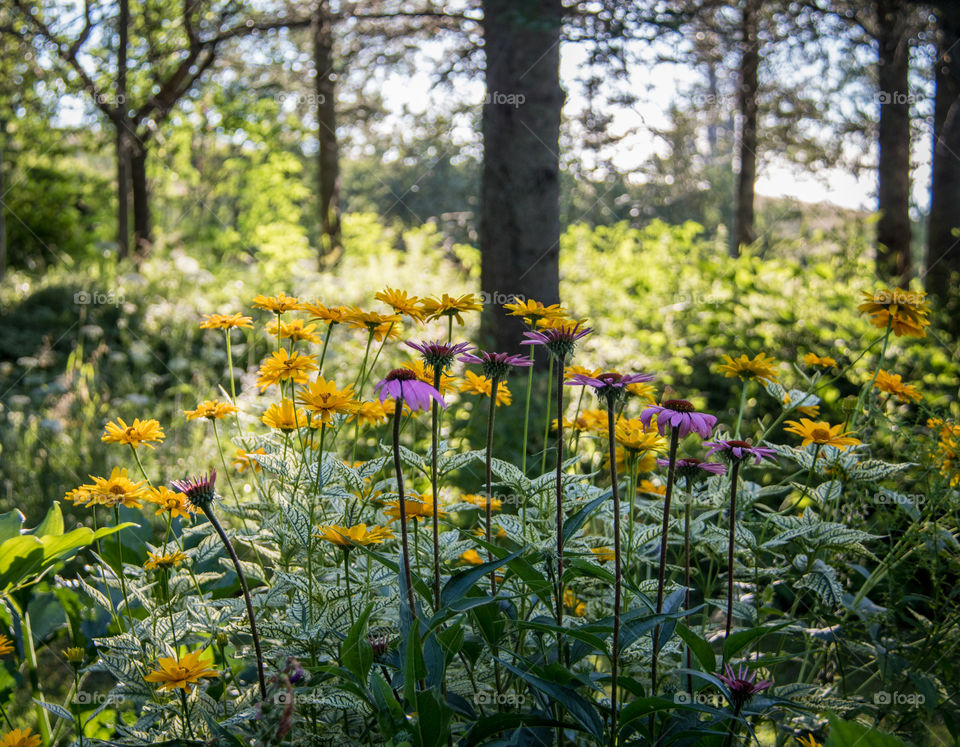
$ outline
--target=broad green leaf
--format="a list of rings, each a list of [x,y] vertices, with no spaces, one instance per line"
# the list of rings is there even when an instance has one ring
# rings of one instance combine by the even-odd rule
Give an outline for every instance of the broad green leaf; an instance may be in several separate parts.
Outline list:
[[[19,510],[15,509],[0,515],[0,544],[8,539],[19,535],[25,518]]]
[[[570,688],[542,678],[529,672],[524,671],[506,662],[501,660],[501,664],[509,671],[563,706],[572,717],[587,731],[599,739],[603,736],[604,722],[599,713],[595,704],[589,701]]]
[[[367,621],[373,608],[369,603],[351,627],[341,649],[341,660],[343,665],[356,676],[360,683],[365,683],[369,672],[374,660],[373,648],[367,639],[366,632]]]
[[[54,501],[41,523],[29,533],[39,537],[50,536],[58,536],[63,534],[64,530],[64,524],[62,512],[58,501]]]
[[[729,661],[744,648],[749,644],[763,636],[777,631],[789,624],[789,622],[782,622],[771,626],[762,626],[732,633],[725,641],[723,651],[725,660]]]
[[[830,719],[830,732],[825,747],[872,747],[905,747],[905,743],[895,736],[883,733],[874,728],[852,721],[846,721],[836,716],[831,714]]]
[[[487,574],[494,571],[519,556],[523,551],[519,550],[503,558],[499,558],[454,574],[445,585],[441,592],[441,605],[445,606],[461,600],[473,586]]]
[[[597,498],[591,501],[563,523],[563,538],[565,542],[575,535],[589,518],[592,513],[605,501],[611,498],[612,492],[609,490]]]
[[[687,644],[698,661],[706,672],[713,672],[716,668],[716,658],[710,644],[704,639],[698,635],[685,624],[681,623],[676,626],[676,631],[680,638]]]

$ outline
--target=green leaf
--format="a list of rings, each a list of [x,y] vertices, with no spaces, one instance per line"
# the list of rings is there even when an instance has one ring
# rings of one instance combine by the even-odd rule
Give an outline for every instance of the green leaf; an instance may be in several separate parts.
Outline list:
[[[565,543],[578,532],[591,515],[601,504],[612,496],[612,491],[608,490],[599,497],[591,501],[563,523],[563,537]]]
[[[685,623],[679,623],[675,629],[680,638],[687,644],[698,661],[706,672],[713,672],[716,668],[716,659],[712,648],[708,642],[693,631]]]
[[[373,649],[366,636],[366,627],[367,621],[373,608],[373,604],[368,604],[361,615],[355,621],[351,627],[341,649],[341,663],[363,683],[367,682],[367,677],[374,660]]]
[[[795,588],[806,588],[814,592],[823,602],[836,608],[840,608],[843,603],[843,589],[836,577],[836,571],[817,557],[807,571],[795,584]],[[806,556],[801,555],[797,557],[798,561]]]
[[[463,598],[472,587],[485,575],[492,572],[520,556],[523,550],[519,550],[503,558],[496,559],[454,574],[445,585],[441,592],[441,605],[446,606],[458,601]]]
[[[503,666],[535,688],[562,705],[573,718],[587,731],[598,739],[602,737],[604,727],[602,719],[595,705],[581,696],[571,688],[549,681],[531,673],[522,670],[506,662],[501,660]]]
[[[35,536],[41,537],[48,536],[59,536],[63,534],[64,530],[64,524],[62,512],[58,501],[54,501],[41,523],[34,529],[29,532]]]
[[[850,747],[854,745],[858,747],[906,747],[904,742],[892,735],[886,734],[868,726],[852,721],[845,721],[832,714],[829,718],[830,724],[830,732],[825,747]]]
[[[736,654],[752,642],[768,634],[779,630],[789,624],[789,622],[783,622],[770,626],[762,626],[732,633],[726,640],[724,644],[724,659],[728,661],[732,660]]]
[[[23,514],[18,510],[15,509],[0,515],[0,542],[19,535],[25,518]]]
[[[33,702],[59,718],[72,722],[74,719],[73,715],[65,708],[57,704],[38,700],[34,698]]]

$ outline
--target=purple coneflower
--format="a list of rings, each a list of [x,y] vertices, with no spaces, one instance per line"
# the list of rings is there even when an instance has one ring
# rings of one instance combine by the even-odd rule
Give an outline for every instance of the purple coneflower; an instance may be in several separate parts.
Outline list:
[[[605,372],[595,377],[591,377],[584,374],[576,374],[565,383],[570,386],[589,386],[595,389],[597,396],[604,399],[612,397],[616,400],[622,399],[626,392],[626,386],[635,383],[644,383],[652,381],[655,377],[651,374],[620,374],[616,372]]]
[[[707,456],[717,453],[732,462],[741,462],[753,456],[755,465],[759,465],[764,458],[775,462],[776,451],[771,448],[751,445],[748,441],[738,440],[722,440],[714,442],[705,442],[704,445],[710,447]]]
[[[380,390],[380,402],[385,401],[388,397],[392,397],[396,400],[402,400],[414,411],[427,409],[432,399],[445,409],[446,405],[441,395],[434,387],[417,379],[415,373],[408,369],[393,369],[375,387]]]
[[[212,503],[215,497],[216,470],[212,469],[207,475],[174,480],[170,483],[174,489],[186,495],[190,502],[202,511],[220,538],[232,561],[240,583],[248,617],[257,663],[259,688],[262,698],[266,699],[266,685],[262,653],[253,607],[246,578],[238,557],[230,540],[213,511]]]
[[[414,342],[408,341],[404,342],[407,346],[419,352],[424,362],[433,369],[443,371],[447,370],[458,355],[462,355],[473,349],[473,346],[467,343],[451,343],[439,341],[432,341]]]
[[[660,405],[652,405],[646,408],[641,414],[640,419],[644,427],[648,428],[651,420],[655,415],[657,420],[657,427],[660,434],[664,435],[667,426],[678,430],[681,439],[693,431],[703,438],[709,438],[718,418],[708,414],[697,412],[694,406],[688,400],[666,400]]]
[[[699,477],[705,477],[710,474],[715,475],[719,475],[726,474],[727,470],[726,466],[721,463],[704,461],[696,458],[682,458],[675,461],[675,467],[677,476],[682,477],[690,481],[695,480]],[[658,459],[657,464],[662,467],[669,467],[669,460],[663,459]]]
[[[532,365],[532,361],[528,358],[515,354],[478,351],[477,355],[470,353],[463,353],[458,358],[461,362],[481,365],[482,373],[491,380],[500,379],[507,375],[511,367],[528,367]]]
[[[738,713],[747,702],[755,695],[769,688],[772,684],[771,680],[756,680],[756,673],[741,665],[735,672],[728,662],[724,667],[724,674],[719,674],[718,678],[726,684],[729,690],[732,703]]]
[[[211,469],[208,474],[171,481],[171,485],[176,491],[184,494],[194,506],[203,509],[213,501],[215,497],[216,469]]]
[[[573,352],[576,341],[591,333],[593,329],[582,327],[580,322],[570,322],[539,331],[532,331],[524,332],[524,337],[529,338],[519,344],[524,345],[544,345],[554,357],[561,361],[565,361]]]

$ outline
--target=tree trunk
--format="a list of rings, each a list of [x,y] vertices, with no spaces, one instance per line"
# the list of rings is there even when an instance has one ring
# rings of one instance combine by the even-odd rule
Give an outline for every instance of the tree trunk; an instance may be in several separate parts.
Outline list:
[[[317,179],[318,205],[320,220],[319,265],[321,270],[335,264],[342,254],[341,230],[339,165],[338,142],[336,128],[336,75],[334,69],[334,57],[333,20],[326,0],[319,0],[314,13],[312,26],[314,46],[315,90],[318,142]]]
[[[908,73],[909,69],[909,53],[904,16],[899,0],[876,0],[880,115],[878,133],[879,158],[878,165],[878,208],[880,215],[877,227],[877,271],[879,276],[889,282],[903,285],[909,280],[911,229],[909,217],[910,180],[909,171],[910,130]]]
[[[938,9],[938,54],[935,65],[936,88],[934,122],[934,146],[932,162],[931,197],[924,279],[927,291],[946,302],[952,288],[956,295],[957,281],[950,278],[953,274],[960,272],[960,237],[954,235],[954,230],[960,227],[960,161],[957,156],[960,152],[960,7],[947,3]]]
[[[505,323],[500,306],[514,295],[548,304],[559,302],[559,132],[561,112],[565,96],[559,81],[559,44],[563,8],[560,0],[487,0],[483,3],[486,66],[485,77],[487,96],[481,121],[484,146],[479,225],[481,256],[481,285],[486,303],[483,318],[484,341],[500,351],[515,351],[521,335],[521,323]]]
[[[145,141],[138,139],[133,143],[130,160],[133,201],[134,235],[134,248],[139,258],[143,257],[150,253],[153,241],[152,232],[152,224],[149,206],[149,196],[146,169],[147,146]]]
[[[741,246],[751,244],[756,239],[755,228],[755,187],[757,168],[758,70],[759,60],[758,18],[762,0],[744,0],[741,21],[742,48],[741,52],[738,102],[741,124],[735,217],[735,227],[730,253],[735,257],[739,255]]]
[[[128,38],[129,24],[129,0],[120,0],[118,27],[119,42],[117,64],[117,105],[114,112],[114,125],[116,129],[117,187],[117,243],[118,259],[124,259],[129,256],[129,209],[130,153],[129,140],[130,130],[129,117],[126,112]]]
[[[4,149],[6,142],[7,123],[6,119],[0,118],[0,282],[4,281],[7,261],[7,253],[6,208],[5,204],[6,190],[4,176],[4,170],[5,166],[4,157]]]

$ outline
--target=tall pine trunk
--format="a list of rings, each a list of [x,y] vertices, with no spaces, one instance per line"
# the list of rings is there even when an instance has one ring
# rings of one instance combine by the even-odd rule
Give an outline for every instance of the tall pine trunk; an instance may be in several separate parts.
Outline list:
[[[731,250],[732,256],[738,256],[741,246],[750,244],[756,239],[755,226],[755,187],[757,171],[758,78],[759,58],[758,19],[761,7],[761,0],[744,0],[741,21],[742,48],[741,52],[738,102],[741,124],[735,217],[735,225]]]
[[[938,23],[937,58],[935,62],[935,80],[934,145],[932,163],[931,196],[924,278],[927,291],[946,302],[951,290],[957,295],[958,280],[950,277],[960,271],[960,237],[954,235],[954,230],[960,228],[960,143],[960,7],[947,2],[937,10]],[[960,328],[960,321],[952,314],[955,326]]]
[[[487,302],[483,319],[483,337],[497,350],[516,350],[522,328],[519,322],[505,324],[499,306],[513,295],[549,304],[559,302],[559,134],[561,111],[565,96],[559,81],[559,49],[563,7],[560,0],[487,0],[483,3],[486,68],[485,78],[487,97],[481,122],[484,146],[479,227],[481,255],[481,286]]]
[[[133,197],[134,238],[134,248],[139,258],[148,255],[153,244],[152,223],[149,202],[149,188],[146,171],[147,145],[145,141],[138,139],[134,141],[130,156],[131,182]]]
[[[909,278],[911,230],[909,214],[910,180],[909,176],[910,150],[909,89],[908,85],[909,53],[905,22],[900,0],[876,0],[880,115],[878,133],[878,208],[880,215],[877,227],[877,273],[883,279],[891,283],[905,284]]]
[[[315,90],[318,144],[317,171],[317,190],[320,230],[319,267],[323,269],[335,263],[342,254],[339,165],[339,153],[336,126],[336,77],[334,69],[334,55],[333,20],[326,0],[319,0],[312,19],[315,78]]]

